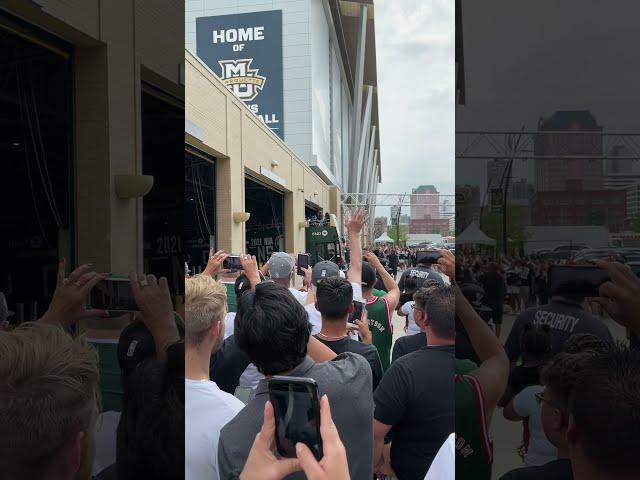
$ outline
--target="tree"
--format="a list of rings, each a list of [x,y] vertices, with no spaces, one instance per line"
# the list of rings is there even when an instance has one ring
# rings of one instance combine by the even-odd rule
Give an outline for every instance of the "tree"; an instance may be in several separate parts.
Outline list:
[[[399,225],[399,231],[397,226],[390,227],[386,234],[395,241],[398,245],[402,245],[406,244],[408,232],[408,229],[406,225]]]
[[[514,245],[521,246],[528,238],[528,234],[524,225],[521,220],[521,212],[519,207],[507,204],[507,237]],[[503,220],[502,213],[491,212],[484,215],[482,222],[481,228],[484,233],[497,241],[497,249],[502,251],[502,232]]]

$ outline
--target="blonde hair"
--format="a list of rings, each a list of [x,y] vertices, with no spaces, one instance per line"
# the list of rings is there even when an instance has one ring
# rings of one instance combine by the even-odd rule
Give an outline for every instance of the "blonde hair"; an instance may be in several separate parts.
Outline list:
[[[83,337],[73,338],[60,327],[38,323],[26,323],[10,332],[0,332],[0,452],[0,471],[9,478],[42,478],[56,454],[75,433],[82,431],[88,436],[93,436],[95,416],[99,407],[99,375],[98,356],[96,350],[85,342]]]
[[[210,275],[196,275],[196,276],[185,279],[185,338],[187,345],[192,345],[196,346],[200,344],[206,335],[206,332],[217,322],[223,321],[227,311],[227,293],[226,288],[222,283],[214,281]]]

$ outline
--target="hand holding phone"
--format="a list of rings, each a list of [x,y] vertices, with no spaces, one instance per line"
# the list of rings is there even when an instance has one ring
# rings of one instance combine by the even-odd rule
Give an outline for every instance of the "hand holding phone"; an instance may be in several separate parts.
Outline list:
[[[575,265],[551,265],[548,274],[550,291],[552,295],[572,295],[584,297],[595,297],[599,295],[600,286],[609,280],[609,274],[604,270],[597,266]]]
[[[64,258],[59,260],[56,286],[53,297],[46,312],[39,322],[64,325],[72,325],[85,318],[108,316],[108,312],[103,309],[93,308],[86,308],[87,298],[95,285],[105,278],[104,274],[94,272],[91,264],[85,264],[75,269],[65,280],[65,270],[66,262]]]
[[[321,459],[323,455],[322,441],[320,433],[320,409],[317,385],[314,379],[282,376],[274,376],[269,379],[269,398],[274,408],[276,428],[276,444],[278,452],[282,457],[291,458],[296,457],[296,443],[303,443],[309,448],[317,460]]]
[[[362,320],[364,309],[365,311],[366,303],[362,300],[353,299],[353,303],[354,307],[354,311],[349,315],[348,322],[354,323],[358,320]]]
[[[230,256],[221,250],[214,253],[214,249],[210,248],[208,261],[206,266],[202,274],[213,276],[218,274],[223,268],[224,261]]]
[[[306,275],[304,269],[307,269],[309,266],[309,254],[298,254],[297,259],[297,275],[302,276]]]
[[[231,271],[237,271],[242,270],[242,266],[241,257],[238,255],[230,255],[223,259],[222,265],[223,269]]]
[[[350,480],[349,471],[345,449],[332,418],[328,399],[326,395],[320,399],[320,433],[324,447],[324,455],[320,463],[305,444],[299,443],[295,446],[297,458],[278,458],[274,455],[272,446],[275,440],[276,426],[273,405],[269,402],[265,402],[263,426],[254,442],[239,480],[252,480],[256,478],[263,480],[279,480],[290,474],[302,469],[309,480]]]
[[[265,403],[263,418],[263,425],[261,430],[256,437],[246,462],[240,475],[240,480],[253,480],[259,478],[262,480],[279,480],[290,474],[300,470],[299,461],[295,458],[282,458],[278,459],[274,454],[273,447],[276,430],[276,426],[273,406],[269,401]]]
[[[441,253],[438,251],[420,251],[416,253],[416,260],[417,264],[427,264],[432,265],[437,263],[441,256]]]
[[[95,285],[90,294],[90,304],[91,308],[105,310],[111,312],[137,312],[139,309],[134,297],[129,278],[105,278]]]

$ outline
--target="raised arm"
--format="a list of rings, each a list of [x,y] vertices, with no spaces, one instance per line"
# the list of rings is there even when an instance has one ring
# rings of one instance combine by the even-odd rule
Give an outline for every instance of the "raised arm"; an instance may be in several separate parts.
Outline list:
[[[481,362],[480,366],[469,374],[478,380],[482,389],[485,404],[485,414],[488,420],[497,405],[506,388],[509,372],[509,361],[502,346],[494,333],[476,312],[457,286],[455,290],[456,312],[468,335],[473,347]]]
[[[350,256],[350,262],[348,274],[348,280],[353,283],[361,284],[362,270],[362,257],[361,234],[362,229],[367,219],[366,211],[358,209],[352,213],[347,224],[348,235],[351,255]]]
[[[251,289],[255,292],[256,285],[260,283],[260,278],[257,263],[255,256],[250,255],[246,254],[241,254],[240,256],[242,267],[251,285]]]
[[[497,337],[476,312],[458,287],[455,286],[456,315],[463,325],[469,337],[473,347],[481,362],[480,366],[469,374],[478,380],[482,389],[485,408],[485,415],[489,421],[492,414],[506,388],[509,372],[509,362],[505,352]],[[445,274],[451,279],[455,279],[455,257],[447,249],[440,250],[441,258],[437,261]]]
[[[230,256],[228,254],[221,250],[214,253],[214,251],[211,247],[209,254],[209,258],[206,266],[203,272],[204,275],[215,276],[224,271],[222,267],[224,260]]]
[[[372,265],[380,276],[387,291],[387,293],[384,298],[386,298],[391,310],[395,310],[399,304],[400,298],[400,290],[393,277],[389,274],[375,254],[371,252],[365,252],[364,256],[370,265]]]

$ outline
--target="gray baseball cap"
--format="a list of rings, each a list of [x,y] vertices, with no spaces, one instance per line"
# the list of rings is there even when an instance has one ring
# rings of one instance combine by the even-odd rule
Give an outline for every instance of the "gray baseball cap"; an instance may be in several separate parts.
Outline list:
[[[322,261],[315,264],[312,270],[312,284],[317,285],[319,280],[325,278],[336,278],[340,276],[340,269],[337,264],[330,261]]]
[[[284,252],[274,252],[269,260],[269,275],[271,279],[290,278],[291,275],[294,269],[294,260],[290,255]]]

